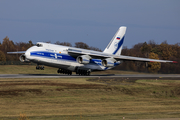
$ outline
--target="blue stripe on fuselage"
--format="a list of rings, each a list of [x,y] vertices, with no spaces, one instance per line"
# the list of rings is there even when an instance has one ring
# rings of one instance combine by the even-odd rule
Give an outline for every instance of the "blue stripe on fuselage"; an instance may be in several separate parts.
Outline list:
[[[101,66],[102,64],[101,65],[102,60],[98,59],[92,59],[91,58],[90,63],[93,63]]]
[[[43,57],[47,58],[56,59],[68,60],[72,61],[76,61],[76,59],[68,55],[56,53],[51,52],[37,51],[35,52],[31,52],[30,55],[33,56]]]

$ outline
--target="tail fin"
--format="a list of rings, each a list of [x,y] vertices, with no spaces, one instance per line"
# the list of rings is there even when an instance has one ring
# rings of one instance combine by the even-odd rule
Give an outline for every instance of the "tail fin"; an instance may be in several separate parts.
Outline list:
[[[122,48],[124,40],[126,29],[126,28],[127,27],[123,26],[121,27],[120,27],[110,42],[103,52],[106,53],[117,55],[120,55],[121,53]]]

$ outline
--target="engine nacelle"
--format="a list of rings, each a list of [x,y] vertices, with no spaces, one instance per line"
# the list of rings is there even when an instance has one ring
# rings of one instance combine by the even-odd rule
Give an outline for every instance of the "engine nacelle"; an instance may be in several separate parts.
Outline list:
[[[90,61],[91,57],[87,55],[84,55],[77,57],[77,62],[81,64],[88,64]]]
[[[102,61],[102,65],[105,67],[114,67],[114,62],[115,64],[116,60],[112,58],[108,58],[103,60]]]
[[[21,62],[24,62],[29,63],[30,61],[26,59],[26,57],[23,53],[19,58]]]

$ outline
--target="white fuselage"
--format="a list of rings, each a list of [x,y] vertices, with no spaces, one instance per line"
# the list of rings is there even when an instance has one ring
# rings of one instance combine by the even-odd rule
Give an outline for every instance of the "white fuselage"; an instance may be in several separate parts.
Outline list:
[[[104,70],[110,69],[113,67],[104,67],[102,64],[102,60],[100,59],[91,59],[89,63],[87,64],[81,64],[77,62],[76,57],[69,55],[67,50],[73,47],[69,47],[58,45],[46,43],[40,42],[38,44],[41,46],[34,46],[28,49],[25,53],[26,59],[32,62],[36,63],[40,65],[45,65],[53,67],[55,67],[72,71],[74,71],[78,68],[88,70],[90,69],[91,71]],[[117,62],[115,66],[119,64]],[[85,50],[83,49],[77,49],[80,50]],[[94,52],[96,51],[91,51]]]

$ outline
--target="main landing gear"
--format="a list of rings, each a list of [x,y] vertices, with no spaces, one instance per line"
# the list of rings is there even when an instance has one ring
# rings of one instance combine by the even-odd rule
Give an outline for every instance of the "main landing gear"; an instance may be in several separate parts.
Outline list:
[[[91,72],[91,70],[86,70],[78,69],[76,72],[76,74],[82,75],[89,76]]]
[[[36,70],[44,70],[44,66],[43,65],[39,66],[41,65],[37,65],[36,68]]]
[[[77,69],[76,72],[76,74],[87,76],[89,76],[91,72],[91,70],[87,70]],[[72,71],[68,70],[62,69],[59,68],[57,71],[57,73],[68,74],[68,75],[72,75]]]
[[[63,69],[60,69],[60,67],[57,71],[57,73],[68,74],[68,75],[72,75],[72,71],[67,70]]]

